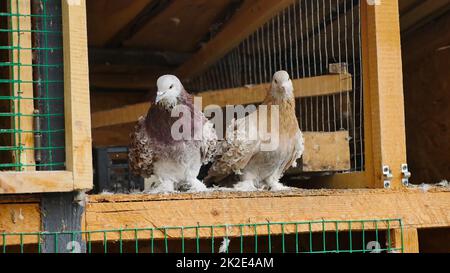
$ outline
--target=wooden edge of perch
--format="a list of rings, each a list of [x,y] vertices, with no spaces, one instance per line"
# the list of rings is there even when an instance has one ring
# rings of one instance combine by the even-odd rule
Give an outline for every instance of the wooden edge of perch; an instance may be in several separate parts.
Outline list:
[[[320,76],[293,80],[294,89],[296,98],[318,96],[322,96],[334,94],[342,92],[350,92],[352,89],[352,76],[349,74],[332,74]],[[259,103],[264,100],[270,84],[260,84],[251,86],[220,90],[208,91],[197,94],[203,98],[203,106],[212,105],[212,104],[224,107],[227,105],[244,105],[248,104]],[[151,104],[145,102],[109,110],[101,111],[92,114],[92,129],[94,129],[122,124],[136,122],[139,117],[146,114]]]
[[[284,198],[273,198],[273,193],[255,193],[239,196],[240,193],[209,193],[207,194],[226,196],[221,198],[207,198],[194,195],[185,195],[183,199],[170,200],[167,196],[159,199],[145,200],[146,195],[142,195],[141,200],[136,197],[121,196],[121,201],[118,196],[92,196],[86,208],[85,220],[85,228],[90,231],[107,230],[125,228],[154,228],[183,226],[188,227],[231,224],[264,223],[316,221],[321,219],[342,221],[353,220],[386,219],[401,219],[403,228],[443,227],[450,225],[450,212],[446,209],[450,204],[450,191],[440,191],[424,193],[419,191],[401,191],[367,190],[351,191],[330,190],[318,194],[313,191],[285,193],[279,193],[278,196]],[[210,228],[199,229],[199,237],[210,237]],[[180,238],[180,230],[167,231],[170,238]],[[252,236],[255,230],[248,228],[243,228],[243,236]],[[150,239],[150,232],[142,232],[138,234],[138,239]],[[312,232],[322,231],[322,224],[312,224]],[[154,232],[154,239],[164,239],[164,231]],[[196,233],[185,230],[184,238],[194,238]],[[103,240],[102,234],[92,235],[90,240],[97,241]],[[225,229],[218,228],[214,234],[218,236],[225,236]],[[281,234],[280,226],[274,226],[270,234]],[[325,230],[336,231],[336,224],[325,225]],[[237,229],[232,229],[228,232],[229,237],[238,236]],[[134,239],[134,233],[122,234],[124,239]],[[284,230],[287,234],[294,232],[293,227],[286,225]],[[111,239],[118,239],[118,232],[113,232],[107,235]],[[352,225],[352,230],[360,230],[361,226],[356,223]],[[267,234],[267,229],[261,228],[258,235]],[[348,225],[340,225],[339,230],[348,230]],[[391,224],[389,229],[398,229],[401,227]],[[308,232],[304,227],[299,227],[299,232]],[[381,224],[377,227],[384,230],[388,227]],[[364,228],[369,231],[373,228],[368,224]],[[242,214],[243,209],[246,213]]]
[[[450,226],[450,213],[447,208],[450,204],[450,189],[432,188],[427,193],[419,189],[403,190],[369,189],[349,190],[305,190],[301,189],[287,192],[216,192],[168,194],[142,194],[90,195],[83,219],[83,231],[94,231],[127,228],[157,228],[172,226],[184,226],[238,224],[250,223],[319,221],[323,219],[328,220],[341,220],[402,219],[405,252],[414,250],[414,229],[446,227]],[[5,216],[0,223],[0,232],[14,233],[27,232],[37,232],[41,230],[41,214],[38,201],[30,200],[22,203],[13,202],[0,204],[0,214]],[[390,225],[393,235],[391,241],[394,247],[400,247],[402,237],[393,237],[401,231],[397,225]],[[6,238],[6,245],[17,245],[21,242],[19,235],[11,235]],[[23,244],[37,244],[37,235],[23,236]],[[134,232],[123,232],[123,240],[134,240]],[[150,232],[138,232],[138,239],[150,239]],[[322,232],[322,224],[312,224],[312,232]],[[118,240],[118,232],[108,234],[108,240]],[[202,229],[199,235],[203,238],[210,236],[209,230]],[[336,225],[325,225],[325,230],[335,231]],[[168,232],[171,238],[179,238],[179,232]],[[103,236],[99,237],[92,234],[92,241],[103,241]],[[244,235],[253,236],[252,230],[244,228]],[[271,234],[280,234],[280,228],[274,226]],[[260,235],[268,234],[264,227],[257,230]],[[187,231],[186,238],[195,238],[194,232]],[[352,230],[359,231],[360,225],[352,223]],[[224,236],[224,229],[218,229],[215,235]],[[162,239],[164,234],[155,232],[155,239]],[[348,225],[340,225],[339,230],[348,230]],[[290,226],[285,229],[286,234],[294,232]],[[236,236],[236,229],[232,229],[229,235]],[[387,229],[386,225],[380,224],[379,229]],[[365,230],[371,230],[372,226],[366,225]],[[309,232],[300,228],[298,232]],[[408,246],[407,240],[413,242]],[[247,213],[241,214],[244,209]]]

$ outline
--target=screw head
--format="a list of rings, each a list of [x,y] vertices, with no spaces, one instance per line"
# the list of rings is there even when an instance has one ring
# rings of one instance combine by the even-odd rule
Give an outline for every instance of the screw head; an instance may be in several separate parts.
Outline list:
[[[390,188],[390,182],[389,181],[385,181],[384,184],[384,188],[386,188],[386,189]]]
[[[405,186],[409,186],[409,182],[408,179],[402,179],[402,184]]]

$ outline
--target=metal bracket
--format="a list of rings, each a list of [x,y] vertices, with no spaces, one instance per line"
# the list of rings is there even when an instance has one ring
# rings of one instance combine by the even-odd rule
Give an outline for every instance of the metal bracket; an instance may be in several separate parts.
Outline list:
[[[411,172],[409,172],[408,165],[409,164],[402,164],[401,167],[402,179],[402,183],[404,186],[408,186],[409,184],[409,179],[411,176]]]
[[[391,181],[393,177],[392,172],[389,166],[388,165],[384,165],[382,170],[383,174],[384,184],[384,188],[388,189],[389,188],[391,187]]]

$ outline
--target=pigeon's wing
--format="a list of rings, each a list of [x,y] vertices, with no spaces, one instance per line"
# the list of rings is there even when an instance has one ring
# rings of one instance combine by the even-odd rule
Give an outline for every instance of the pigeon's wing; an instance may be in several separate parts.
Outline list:
[[[226,133],[226,139],[221,142],[220,155],[211,167],[205,180],[209,182],[218,182],[233,174],[239,174],[247,165],[250,160],[260,147],[260,140],[256,137],[248,133],[252,132],[252,128],[255,129],[256,123],[248,120],[254,113],[245,118],[237,119],[238,120],[233,119]]]
[[[215,130],[213,125],[210,121],[206,120],[203,125],[202,131],[203,130],[201,146],[201,150],[202,164],[207,164],[212,161],[213,161],[218,151],[218,138]]]
[[[128,153],[130,169],[134,174],[147,178],[153,174],[153,167],[154,155],[152,149],[152,142],[148,135],[145,124],[145,117],[140,117],[133,131],[130,136],[131,138],[131,142],[129,148],[129,153]]]
[[[283,173],[288,169],[291,167],[297,167],[297,160],[302,157],[304,150],[304,140],[302,132],[298,130],[295,136],[295,142],[291,151],[291,154],[289,158],[290,158],[285,165],[283,171]]]

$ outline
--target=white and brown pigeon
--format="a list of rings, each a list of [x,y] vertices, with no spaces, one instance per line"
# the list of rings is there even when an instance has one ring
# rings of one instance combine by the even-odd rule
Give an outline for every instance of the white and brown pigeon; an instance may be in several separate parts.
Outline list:
[[[150,108],[146,117],[140,117],[131,136],[131,143],[129,149],[129,158],[130,168],[132,172],[143,177],[148,178],[153,175],[157,181],[149,191],[153,193],[170,192],[181,190],[198,191],[206,190],[206,186],[197,178],[202,164],[206,164],[212,160],[216,152],[217,144],[217,137],[212,123],[207,120],[201,111],[194,106],[193,96],[186,92],[181,82],[175,75],[163,75],[157,81],[157,95],[155,103]],[[173,129],[177,122],[181,121],[180,116],[174,116],[173,112],[177,107],[186,110],[181,117],[186,113],[191,116],[185,119],[184,130],[189,130],[188,137],[179,138],[173,134],[179,132],[179,128]]]
[[[227,130],[225,139],[222,143],[221,153],[211,167],[204,181],[207,185],[228,186],[233,186],[235,190],[248,191],[263,189],[269,189],[274,191],[290,189],[279,182],[286,170],[292,166],[296,166],[296,160],[302,156],[304,149],[304,143],[302,134],[299,128],[295,113],[295,103],[293,85],[288,73],[284,71],[279,71],[274,74],[272,83],[265,100],[256,111],[243,118],[233,120]],[[263,149],[263,144],[267,139],[260,133],[256,138],[250,137],[249,128],[259,126],[265,122],[268,128],[272,128],[278,132],[278,145],[272,149]],[[271,121],[271,112],[278,112],[275,120]],[[267,111],[262,111],[261,105],[267,106]],[[274,122],[279,122],[276,127]]]

